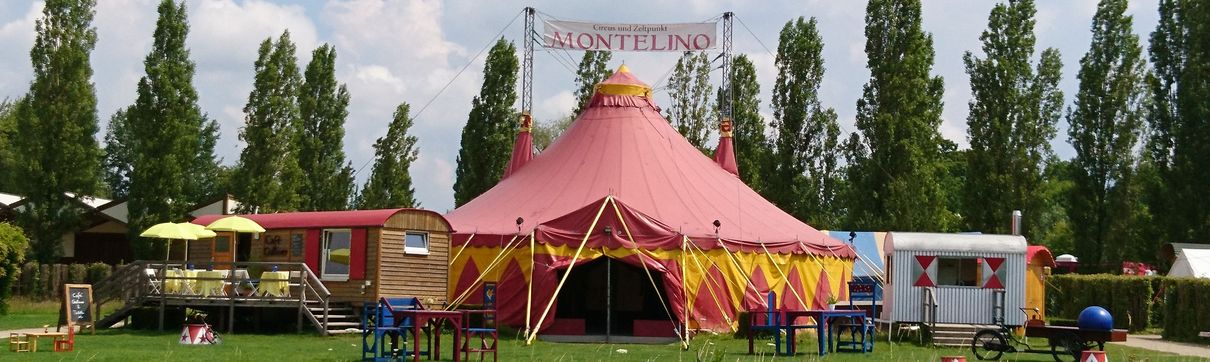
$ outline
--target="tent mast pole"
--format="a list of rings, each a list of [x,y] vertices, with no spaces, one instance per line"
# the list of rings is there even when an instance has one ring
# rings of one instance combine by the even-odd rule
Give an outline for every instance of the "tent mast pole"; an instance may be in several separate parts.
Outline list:
[[[529,244],[531,261],[530,275],[528,279],[528,286],[526,306],[526,327],[524,335],[528,335],[532,328],[531,320],[532,310],[533,279],[535,267],[535,245],[534,232],[531,230],[530,239],[530,246]]]
[[[676,322],[674,314],[665,301],[664,296],[659,292],[659,288],[643,258],[645,250],[638,245],[635,241],[631,232],[615,201],[611,200],[612,205],[619,222],[626,234],[629,241],[634,245],[635,254],[646,275],[651,283],[653,290],[673,325]],[[681,339],[683,349],[688,349],[688,339]],[[654,262],[658,263],[653,255],[646,255]],[[683,289],[685,282],[683,277],[681,283]],[[684,233],[680,233],[683,237]],[[688,303],[685,307],[688,308]]]
[[[592,222],[581,243],[578,247],[569,264],[567,270],[556,287],[542,314],[541,314],[535,327],[526,339],[526,345],[531,345],[537,334],[539,327],[543,323],[565,283],[570,275],[575,263],[576,263],[595,229],[606,207],[612,199],[612,195],[608,195],[602,204]]]
[[[691,310],[687,288],[686,259],[687,239],[682,232],[681,274],[682,294],[685,300],[685,310],[682,317],[682,333],[683,335],[682,340],[687,341],[689,337],[688,330],[688,320],[691,313]]]

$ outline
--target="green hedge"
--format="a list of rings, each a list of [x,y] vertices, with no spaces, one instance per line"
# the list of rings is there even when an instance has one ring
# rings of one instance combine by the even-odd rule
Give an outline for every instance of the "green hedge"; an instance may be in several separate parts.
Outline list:
[[[1152,312],[1155,286],[1165,278],[1161,277],[1144,277],[1101,274],[1091,275],[1076,275],[1069,274],[1049,276],[1047,282],[1048,318],[1076,320],[1081,312],[1088,306],[1100,306],[1108,310],[1114,317],[1114,327],[1134,331],[1146,329],[1151,325],[1151,320],[1160,318]]]
[[[1210,331],[1210,302],[1210,280],[1206,279],[1184,278],[1168,278],[1163,285],[1166,302],[1162,313],[1170,318],[1164,318],[1163,338],[1173,340],[1196,341],[1205,340],[1198,337],[1198,333],[1204,331]]]

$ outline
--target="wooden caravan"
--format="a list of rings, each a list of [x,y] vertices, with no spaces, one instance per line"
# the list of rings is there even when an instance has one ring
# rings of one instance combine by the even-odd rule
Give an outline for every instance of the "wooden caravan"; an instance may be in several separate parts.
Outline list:
[[[231,262],[288,263],[305,263],[331,293],[332,302],[348,302],[354,305],[375,301],[382,297],[413,296],[437,305],[445,302],[448,270],[449,245],[451,226],[439,213],[421,209],[382,209],[343,211],[305,212],[240,215],[259,223],[267,231],[258,235],[239,233],[221,232],[214,238],[190,242],[188,260],[198,268],[206,268],[208,263],[216,263],[216,268]],[[225,215],[203,215],[194,220],[194,224],[207,225]]]

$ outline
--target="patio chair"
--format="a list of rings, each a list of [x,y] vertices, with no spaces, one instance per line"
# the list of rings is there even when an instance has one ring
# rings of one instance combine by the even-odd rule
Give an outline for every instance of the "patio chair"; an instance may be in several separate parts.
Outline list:
[[[30,352],[30,343],[27,336],[22,333],[10,333],[9,341],[10,347],[10,352]]]
[[[498,336],[495,310],[490,309],[488,310],[466,310],[462,311],[464,318],[462,331],[463,335],[462,340],[463,345],[460,348],[460,352],[464,353],[463,360],[469,360],[471,353],[478,353],[481,362],[483,360],[486,353],[490,352],[493,357],[493,362],[498,359],[497,352]],[[472,340],[478,338],[476,345],[472,345]]]
[[[143,271],[148,280],[148,287],[150,288],[151,294],[160,294],[162,289],[163,283],[162,279],[158,275],[156,268],[147,268]]]
[[[754,354],[754,339],[756,331],[773,331],[774,340],[775,354],[781,354],[781,340],[783,327],[782,324],[782,314],[776,308],[776,296],[775,292],[771,291],[767,293],[767,307],[763,309],[754,309],[748,311],[749,321],[748,340],[749,354]]]
[[[68,333],[66,337],[56,338],[54,342],[54,352],[70,352],[74,350],[75,326],[67,326]]]
[[[834,342],[836,351],[846,350],[856,352],[872,352],[876,328],[873,321],[877,314],[877,308],[875,288],[871,285],[866,283],[848,282],[850,292],[848,310],[861,310],[865,312],[865,316],[859,320],[853,319],[846,319],[831,325],[829,332],[829,340]],[[859,300],[869,301],[869,308],[862,308],[854,303]],[[844,339],[846,332],[848,338]],[[842,338],[834,338],[838,336]]]

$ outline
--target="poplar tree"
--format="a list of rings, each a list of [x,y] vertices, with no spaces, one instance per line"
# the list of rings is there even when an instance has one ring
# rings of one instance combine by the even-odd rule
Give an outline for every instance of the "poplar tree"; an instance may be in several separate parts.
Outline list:
[[[1136,206],[1131,203],[1130,187],[1135,159],[1133,153],[1143,120],[1143,82],[1146,70],[1137,36],[1132,31],[1132,16],[1125,15],[1127,0],[1101,0],[1091,23],[1092,41],[1089,51],[1080,59],[1079,86],[1074,104],[1067,112],[1069,142],[1075,150],[1076,155],[1072,162],[1072,186],[1068,211],[1075,237],[1075,248],[1082,265],[1098,270],[1119,261],[1127,240],[1120,232],[1130,224],[1128,212]]]
[[[768,171],[769,146],[765,132],[766,128],[763,117],[760,113],[760,86],[756,76],[756,70],[750,59],[742,53],[734,58],[733,63],[731,84],[733,131],[733,138],[736,160],[741,179],[749,186],[766,197],[771,190],[767,190],[764,180]],[[724,92],[720,89],[717,104],[722,104]]]
[[[372,171],[357,199],[356,204],[359,209],[402,208],[419,207],[409,171],[411,164],[418,158],[417,137],[408,134],[409,129],[413,126],[413,120],[409,118],[410,106],[406,103],[401,103],[397,108],[385,136],[377,139],[374,145],[375,159]]]
[[[610,51],[603,51],[587,50],[584,54],[577,68],[575,81],[576,85],[574,95],[578,101],[572,112],[573,121],[587,106],[595,90],[595,86],[609,77],[613,73],[607,64],[611,60],[612,54]]]
[[[125,198],[129,196],[130,180],[133,164],[134,140],[130,132],[128,122],[127,109],[119,109],[110,119],[104,139],[104,157],[103,161],[104,173],[104,180],[109,189],[110,196],[116,198]]]
[[[851,141],[849,154],[857,157],[849,161],[849,181],[854,189],[848,202],[850,225],[855,228],[875,230],[929,231],[948,230],[954,222],[954,216],[946,207],[946,198],[940,185],[941,159],[941,137],[938,131],[942,109],[943,79],[929,74],[934,60],[931,35],[922,31],[921,6],[919,0],[872,0],[868,3],[865,26],[867,63],[871,76],[857,104],[856,126],[861,134]]]
[[[770,200],[786,211],[818,228],[830,228],[837,225],[836,198],[841,179],[838,165],[840,133],[835,110],[821,106],[818,95],[825,69],[822,56],[823,42],[817,28],[816,19],[798,18],[782,26],[776,59],[778,71],[772,99],[774,119],[771,125],[773,136],[773,151],[771,161],[771,177],[765,180]]]
[[[1024,210],[1023,234],[1033,236],[1033,229],[1043,227],[1040,223],[1045,200],[1041,192],[1044,164],[1052,153],[1049,145],[1056,132],[1055,126],[1061,115],[1063,95],[1058,88],[1062,66],[1058,50],[1051,48],[1043,50],[1036,68],[1031,64],[1036,42],[1034,31],[1036,10],[1032,0],[1011,0],[1007,3],[997,4],[990,13],[988,27],[980,36],[984,57],[980,58],[968,51],[963,58],[972,93],[967,120],[970,148],[967,159],[966,181],[961,191],[964,197],[963,217],[967,227],[988,233],[1007,234],[1010,230],[1009,215],[1012,210]]]
[[[516,86],[519,65],[514,44],[500,38],[488,53],[484,73],[484,79],[479,95],[473,98],[471,110],[461,136],[461,147],[457,158],[456,179],[454,186],[455,206],[461,206],[491,188],[500,180],[511,157],[511,151],[518,126],[518,114],[512,105],[517,101]]]
[[[111,153],[105,161],[113,161],[120,171],[119,158],[122,149],[112,149],[119,144],[124,147],[129,161],[129,229],[134,241],[132,245],[136,255],[144,258],[162,255],[165,245],[162,241],[136,237],[145,229],[157,223],[182,221],[192,206],[211,193],[218,166],[213,151],[217,128],[215,122],[206,118],[200,110],[197,92],[192,83],[195,65],[190,59],[186,41],[188,32],[187,13],[184,2],[178,4],[171,0],[162,0],[158,8],[159,16],[154,33],[152,48],[144,60],[145,76],[138,82],[136,102],[125,112],[114,115],[118,123],[112,133],[117,143],[106,142]],[[123,131],[127,139],[118,139]]]
[[[0,170],[14,170],[13,160],[11,140],[16,134],[16,104],[6,98],[4,101],[0,101]],[[0,192],[11,192],[13,182],[12,175],[8,172],[0,173]]]
[[[709,73],[711,69],[710,60],[705,52],[685,52],[679,60],[669,80],[668,86],[671,102],[664,115],[674,126],[683,137],[704,153],[710,154],[706,144],[710,131],[709,126],[713,117],[712,108],[709,97],[711,88],[709,81]]]
[[[326,44],[313,51],[312,59],[307,68],[299,97],[299,106],[302,123],[302,135],[299,139],[299,166],[307,172],[300,188],[301,201],[300,210],[308,211],[327,210],[342,210],[348,208],[355,185],[352,166],[346,163],[343,147],[344,128],[350,96],[344,84],[337,84],[335,76],[336,53],[334,47]]]
[[[102,152],[95,138],[98,128],[95,87],[91,81],[92,71],[89,57],[97,41],[96,29],[92,26],[95,4],[93,0],[48,0],[44,6],[41,18],[36,21],[34,42],[30,54],[33,76],[28,92],[18,106],[12,148],[13,162],[11,172],[13,176],[13,192],[27,197],[27,205],[17,216],[22,227],[30,238],[34,259],[44,263],[55,262],[61,252],[61,236],[78,226],[80,212],[70,198],[81,199],[98,191],[102,182],[100,177]]]
[[[301,78],[296,62],[295,47],[287,30],[277,40],[265,39],[260,45],[256,62],[254,87],[244,108],[246,124],[240,133],[240,139],[247,144],[241,152],[240,159],[230,178],[235,197],[241,201],[240,212],[268,212],[297,210],[301,200],[298,194],[302,172],[298,162],[298,138],[301,131],[298,97]]]
[[[1210,107],[1207,102],[1210,97],[1210,26],[1205,25],[1210,16],[1210,7],[1201,2],[1182,0],[1162,0],[1159,4],[1159,22],[1156,29],[1151,33],[1149,51],[1155,75],[1147,80],[1150,93],[1149,121],[1151,126],[1146,150],[1156,169],[1158,181],[1149,192],[1151,210],[1162,227],[1163,239],[1172,242],[1204,242],[1201,237],[1210,233],[1210,186],[1210,130]]]

